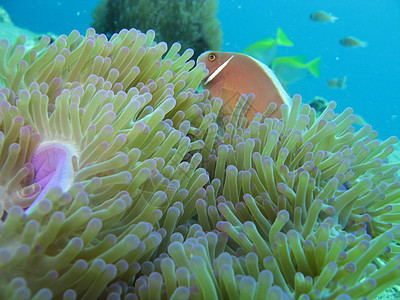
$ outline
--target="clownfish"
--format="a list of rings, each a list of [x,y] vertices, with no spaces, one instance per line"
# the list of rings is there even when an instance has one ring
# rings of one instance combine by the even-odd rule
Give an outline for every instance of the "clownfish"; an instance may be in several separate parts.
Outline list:
[[[204,88],[209,90],[211,97],[216,97],[221,98],[224,102],[224,111],[232,112],[241,94],[253,93],[255,98],[244,116],[251,122],[256,112],[263,113],[268,107],[271,102],[275,102],[279,106],[284,103],[290,106],[292,101],[290,96],[286,92],[272,70],[267,66],[261,62],[247,55],[238,53],[214,51],[206,51],[197,58],[197,63],[204,62],[209,72],[208,76],[204,80],[202,84]],[[271,114],[270,118],[281,118],[281,111],[278,109]]]

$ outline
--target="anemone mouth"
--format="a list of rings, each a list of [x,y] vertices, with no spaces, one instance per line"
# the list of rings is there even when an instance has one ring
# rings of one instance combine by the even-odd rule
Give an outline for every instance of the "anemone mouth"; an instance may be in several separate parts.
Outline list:
[[[72,185],[74,172],[72,161],[72,157],[76,156],[77,152],[72,145],[61,142],[44,142],[39,145],[32,158],[31,163],[33,165],[34,173],[33,183],[40,185],[41,189],[40,193],[33,203],[30,206],[27,211],[43,198],[49,189],[53,186],[59,186],[63,191],[67,191],[70,186]]]

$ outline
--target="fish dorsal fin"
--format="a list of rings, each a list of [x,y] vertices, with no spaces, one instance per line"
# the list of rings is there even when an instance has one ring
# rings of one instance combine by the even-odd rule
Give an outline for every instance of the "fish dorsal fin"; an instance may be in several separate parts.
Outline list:
[[[283,85],[277,77],[273,70],[269,68],[269,67],[262,63],[257,60],[250,57],[260,68],[262,68],[271,80],[276,89],[277,89],[278,93],[283,101],[285,103],[291,106],[292,102],[292,98],[288,95]]]
[[[276,44],[282,46],[286,46],[290,47],[294,45],[294,44],[287,36],[281,28],[279,27],[277,31],[277,33]]]

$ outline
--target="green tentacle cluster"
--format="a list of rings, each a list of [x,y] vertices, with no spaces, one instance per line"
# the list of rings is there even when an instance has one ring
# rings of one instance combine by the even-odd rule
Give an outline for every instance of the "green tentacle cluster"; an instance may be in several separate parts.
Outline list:
[[[252,121],[243,117],[253,97],[242,94],[230,119],[218,117],[224,99],[210,98],[208,91],[195,91],[207,72],[203,64],[195,66],[192,49],[179,55],[180,46],[177,42],[168,50],[165,43],[155,43],[153,31],[123,30],[109,39],[90,28],[84,36],[75,31],[67,36],[61,36],[52,43],[46,36],[32,49],[25,49],[25,37],[20,37],[15,45],[0,40],[0,202],[2,219],[0,229],[0,298],[9,299],[304,299],[371,299],[396,283],[400,272],[399,215],[400,182],[398,177],[399,163],[388,160],[398,138],[380,141],[369,124],[356,131],[352,125],[356,120],[350,108],[336,115],[333,101],[320,116],[296,95],[292,107],[282,105],[282,120],[267,118],[277,107],[272,104],[264,114],[257,113]]]

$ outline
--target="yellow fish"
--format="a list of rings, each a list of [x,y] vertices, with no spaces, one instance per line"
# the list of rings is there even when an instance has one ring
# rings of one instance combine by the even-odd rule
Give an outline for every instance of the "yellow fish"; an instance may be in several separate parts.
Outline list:
[[[320,73],[319,65],[321,57],[318,57],[308,63],[305,56],[292,56],[290,57],[281,57],[275,58],[272,64],[271,68],[275,73],[279,79],[285,86],[293,83],[298,81],[307,76],[308,73],[310,73],[316,77],[319,77]]]
[[[208,51],[198,56],[197,63],[204,63],[209,71],[209,75],[205,79],[203,83],[203,87],[209,90],[211,96],[221,98],[224,102],[224,107],[223,114],[231,114],[241,94],[254,93],[255,99],[245,115],[250,122],[256,112],[263,113],[268,107],[271,102],[275,102],[278,106],[284,103],[291,105],[291,99],[271,69],[261,62],[245,54],[229,52],[212,51]],[[276,110],[271,116],[273,118],[281,118],[280,110]]]
[[[247,54],[261,61],[266,65],[270,66],[273,60],[276,56],[277,46],[285,46],[290,47],[294,45],[293,43],[287,36],[281,28],[278,28],[276,36],[276,40],[270,37],[262,39],[250,45],[243,50],[243,53]]]

